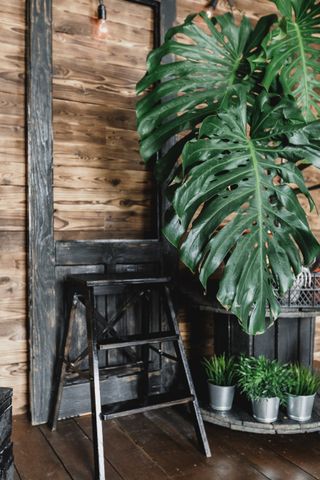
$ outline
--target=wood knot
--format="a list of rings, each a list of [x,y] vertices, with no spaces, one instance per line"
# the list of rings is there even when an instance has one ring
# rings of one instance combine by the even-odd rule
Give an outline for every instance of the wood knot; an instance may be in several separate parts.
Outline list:
[[[118,186],[121,182],[121,180],[116,178],[117,179],[112,179],[110,182],[112,186]]]

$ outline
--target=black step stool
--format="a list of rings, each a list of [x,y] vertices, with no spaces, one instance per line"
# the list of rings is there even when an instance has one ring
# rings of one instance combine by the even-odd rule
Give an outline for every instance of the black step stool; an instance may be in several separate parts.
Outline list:
[[[138,413],[175,405],[189,403],[191,407],[196,433],[201,446],[206,456],[210,458],[211,454],[193,383],[172,302],[169,286],[170,279],[166,277],[154,277],[141,274],[123,273],[119,274],[98,274],[76,275],[69,277],[66,284],[70,316],[64,343],[64,352],[59,360],[59,365],[55,398],[51,421],[51,429],[56,429],[63,387],[68,375],[79,361],[84,359],[87,354],[89,358],[89,373],[91,397],[93,436],[95,467],[95,480],[105,480],[103,436],[102,421],[112,419],[130,414]],[[127,349],[132,352],[132,347],[141,347],[142,351],[143,374],[144,386],[140,396],[137,400],[121,401],[114,404],[101,405],[98,350]],[[158,290],[163,303],[169,327],[168,331],[162,332],[150,333],[148,318],[143,319],[142,334],[125,337],[119,336],[114,327],[128,307],[147,295],[153,289]],[[186,388],[182,392],[149,395],[148,374],[150,349],[170,360],[180,362],[185,379]],[[76,311],[80,301],[85,306],[86,314],[88,348],[78,356],[76,360],[70,361],[69,356],[72,339],[72,332]],[[124,303],[112,320],[105,319],[95,308],[95,296],[120,294],[128,291],[132,294],[129,301]],[[172,342],[175,348],[175,356],[162,351],[160,344]],[[98,322],[104,322],[102,333],[98,334]]]

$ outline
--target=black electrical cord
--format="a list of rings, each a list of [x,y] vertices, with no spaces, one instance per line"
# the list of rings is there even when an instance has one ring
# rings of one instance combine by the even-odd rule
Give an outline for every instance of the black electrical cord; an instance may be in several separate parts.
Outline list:
[[[211,8],[216,9],[216,8],[218,4],[219,0],[210,0],[207,5],[207,8]],[[228,0],[228,3],[230,7],[234,7],[235,3],[235,0]]]

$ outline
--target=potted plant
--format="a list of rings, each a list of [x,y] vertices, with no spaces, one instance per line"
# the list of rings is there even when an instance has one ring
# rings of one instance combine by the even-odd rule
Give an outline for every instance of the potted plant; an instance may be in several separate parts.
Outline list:
[[[287,367],[280,364],[275,360],[270,360],[262,356],[256,357],[243,357],[240,358],[238,369],[238,383],[242,391],[252,402],[253,417],[258,421],[264,423],[271,423],[276,421],[278,417],[278,413],[280,404],[285,404],[289,373]]]
[[[224,354],[219,356],[214,356],[209,359],[204,359],[203,363],[207,377],[209,389],[210,405],[214,410],[223,411],[231,410],[235,393],[236,375],[236,365],[234,357],[226,358],[225,354]]]
[[[297,364],[288,366],[289,372],[289,377],[287,411],[289,418],[302,422],[307,421],[311,418],[313,408],[316,394],[320,388],[320,376],[314,373],[305,367],[304,367]]]
[[[205,12],[187,17],[184,23],[169,30],[162,46],[150,53],[147,62],[147,73],[137,86],[138,94],[146,93],[137,103],[137,125],[141,142],[140,153],[145,162],[153,161],[156,178],[166,187],[171,206],[167,212],[164,235],[179,250],[181,259],[190,270],[199,276],[202,284],[206,289],[208,280],[224,261],[225,266],[216,297],[223,306],[237,316],[244,331],[250,334],[262,333],[278,318],[281,308],[277,296],[286,294],[303,267],[311,265],[320,252],[320,246],[310,229],[305,212],[299,202],[298,195],[305,195],[312,210],[314,203],[301,172],[310,165],[320,168],[320,122],[317,118],[319,113],[320,62],[315,44],[319,44],[320,20],[318,3],[314,0],[272,0],[279,10],[278,15],[263,16],[254,28],[245,15],[238,26],[230,13],[210,19]]]

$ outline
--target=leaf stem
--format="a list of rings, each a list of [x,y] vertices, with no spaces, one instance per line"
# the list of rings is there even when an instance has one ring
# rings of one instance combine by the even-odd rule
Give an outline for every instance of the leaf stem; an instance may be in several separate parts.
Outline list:
[[[262,204],[261,183],[260,175],[259,170],[259,164],[256,152],[255,147],[251,140],[247,138],[247,142],[249,149],[253,165],[256,183],[256,206],[258,213],[258,217],[259,239],[259,245],[258,247],[260,251],[259,259],[260,267],[260,292],[263,288],[263,274],[264,270],[263,247],[263,208]]]

